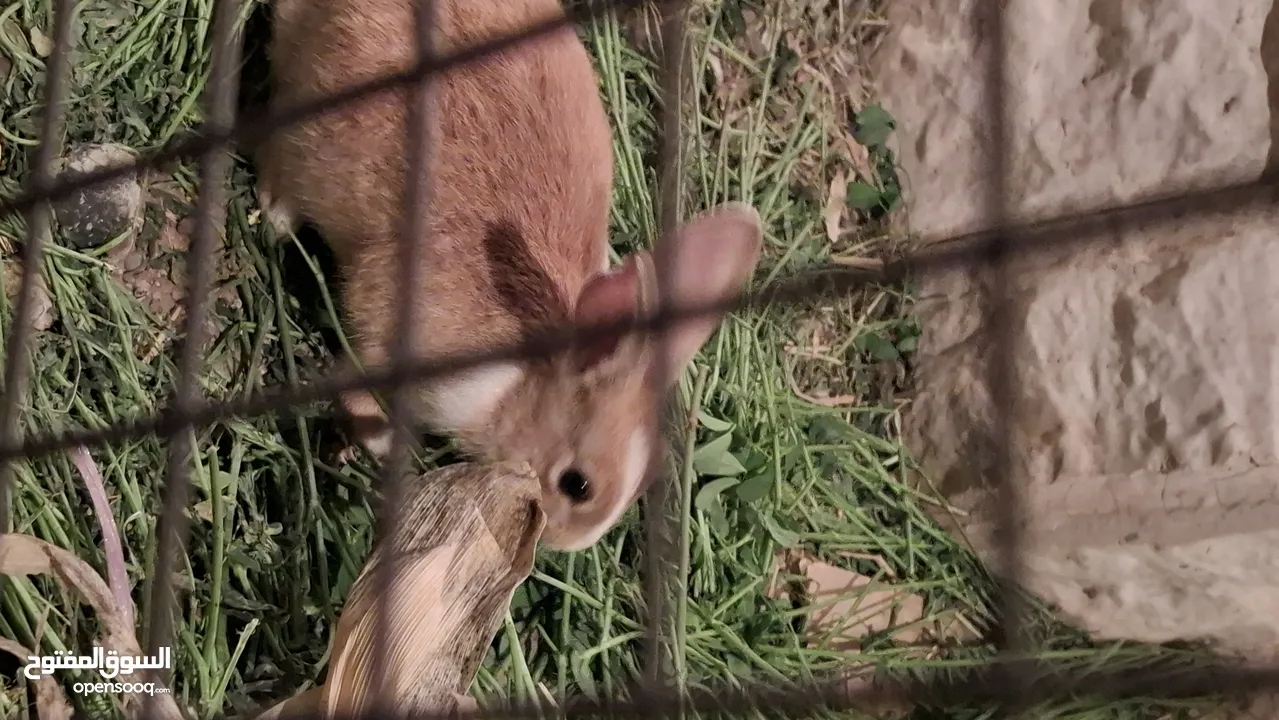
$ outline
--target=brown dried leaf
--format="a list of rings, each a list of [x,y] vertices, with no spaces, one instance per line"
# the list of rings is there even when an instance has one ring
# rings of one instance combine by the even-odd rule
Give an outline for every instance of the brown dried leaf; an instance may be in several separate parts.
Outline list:
[[[725,113],[724,120],[731,125],[736,117],[749,110],[747,99],[751,90],[751,79],[739,63],[730,57],[726,58],[714,50],[709,50],[707,56],[714,82],[713,94],[721,110]]]
[[[770,29],[766,17],[752,8],[742,8],[744,46],[752,58],[764,58],[771,55],[772,46]]]
[[[794,589],[785,586],[777,576],[782,572],[803,578],[808,603],[818,603],[851,587],[854,592],[870,583],[870,578],[817,561],[804,551],[791,549],[774,555],[774,577],[765,589],[766,596],[776,599],[790,593]],[[891,687],[881,687],[883,679],[870,663],[851,663],[842,671],[849,694],[869,694],[860,709],[868,715],[885,718],[898,718],[909,714],[914,707],[913,702]],[[834,627],[822,625],[815,612],[810,624],[810,643],[830,648],[830,643],[815,642],[822,639],[813,637],[838,629],[840,609],[833,608],[827,614],[834,621]],[[886,575],[892,575],[887,564],[875,556],[849,554],[850,557],[881,562]],[[855,596],[842,601],[843,605],[858,604]],[[845,637],[857,628],[845,628]],[[900,591],[902,597],[916,597]],[[919,607],[922,614],[922,599],[919,599]],[[847,649],[835,644],[835,649]],[[860,627],[864,630],[867,623],[862,623]]]
[[[37,713],[39,720],[70,720],[74,713],[61,688],[53,677],[43,675],[35,681]],[[0,637],[0,650],[10,654],[24,661],[37,654],[14,641]]]
[[[894,634],[897,640],[909,643],[918,642],[921,634],[920,621],[924,616],[923,597],[875,582],[872,578],[816,560],[808,560],[800,566],[806,578],[811,602],[823,605],[812,613],[809,626],[810,634],[826,639],[824,646],[840,649],[857,648],[861,637],[910,624]]]
[[[833,244],[839,242],[847,192],[847,176],[840,170],[831,180],[828,189],[824,212],[824,225],[827,238]]]
[[[318,711],[326,718],[347,717],[369,712],[380,691],[372,676],[377,655],[386,660],[388,690],[399,712],[457,712],[471,706],[465,695],[515,590],[531,571],[534,552],[546,521],[539,504],[540,488],[532,469],[523,464],[482,465],[466,463],[437,469],[412,484],[394,535],[374,550],[353,586],[335,630],[335,640],[325,685],[272,708],[258,719],[279,720]],[[394,562],[397,579],[393,595],[387,598],[380,573],[385,562]],[[390,610],[388,636],[377,637],[377,614],[383,601]]]
[[[0,574],[10,576],[51,575],[62,585],[75,591],[83,601],[92,606],[104,632],[98,643],[106,650],[114,650],[123,655],[140,655],[141,650],[133,627],[118,610],[109,587],[88,564],[68,551],[36,538],[21,534],[1,534],[0,539]],[[179,720],[183,717],[171,694],[156,694],[155,714],[148,716],[157,720]],[[146,696],[139,693],[127,693],[120,696],[124,710],[130,717],[139,717]],[[159,679],[146,672],[146,680],[161,684]]]
[[[707,61],[710,67],[714,83],[714,92],[723,100],[721,95],[724,82],[725,74],[722,60],[719,58],[718,53],[710,49],[707,53]]]
[[[862,178],[872,178],[877,175],[870,156],[869,150],[854,139],[851,133],[841,129],[839,134],[838,141],[844,148],[844,157],[854,171],[854,176]]]
[[[53,47],[53,42],[51,38],[43,33],[39,28],[32,27],[29,32],[29,37],[33,51],[41,58],[47,58],[52,53]]]
[[[922,597],[877,581],[869,577],[820,561],[801,551],[793,551],[775,556],[775,566],[802,579],[806,604],[817,606],[811,614],[808,626],[810,644],[840,650],[857,649],[863,636],[900,627],[894,634],[895,639],[908,643],[918,642],[922,634],[921,621],[925,615]],[[770,588],[769,596],[775,598],[790,592],[786,587]]]
[[[108,587],[89,565],[68,551],[31,536],[20,534],[2,534],[0,538],[0,574],[21,576],[38,575],[52,575],[62,584],[75,590],[80,597],[102,615],[101,620],[108,632],[115,634],[123,632],[132,633],[132,628],[124,628],[119,625],[119,617],[114,611],[114,602]]]
[[[37,331],[47,330],[53,323],[57,314],[42,273],[37,272],[34,276],[34,286],[35,292],[29,316],[32,328]],[[10,256],[3,260],[4,285],[5,293],[11,303],[16,302],[20,290],[23,265],[20,257]]]
[[[185,220],[179,221],[179,218],[171,211],[165,210],[165,221],[160,231],[157,244],[160,249],[177,253],[185,252],[188,248],[190,243],[189,237],[183,230],[190,230],[190,223]]]
[[[213,523],[213,517],[212,502],[209,500],[204,500],[197,503],[193,506],[193,511],[195,516],[208,523]]]

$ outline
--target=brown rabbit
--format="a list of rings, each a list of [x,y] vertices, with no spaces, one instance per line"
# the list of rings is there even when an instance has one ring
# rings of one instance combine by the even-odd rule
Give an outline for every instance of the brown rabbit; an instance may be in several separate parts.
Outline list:
[[[613,170],[610,128],[586,50],[571,27],[457,68],[436,80],[431,111],[431,200],[420,250],[420,285],[414,289],[418,320],[410,338],[416,357],[478,350],[576,321],[599,322],[641,312],[655,295],[657,262],[646,252],[631,257],[617,270],[608,270],[607,228]],[[530,462],[542,479],[548,523],[544,543],[572,551],[593,545],[639,497],[656,430],[650,371],[658,349],[637,335],[590,342],[550,361],[494,363],[414,387],[411,415],[424,428],[452,436],[474,457]],[[273,136],[261,152],[260,198],[268,221],[280,231],[310,220],[331,245],[343,276],[343,302],[355,350],[366,370],[387,362],[397,315],[397,225],[406,164],[406,92],[401,90],[321,117]],[[413,53],[413,0],[276,0],[272,62],[278,103],[290,106],[410,66]],[[751,207],[733,202],[690,221],[656,246],[673,260],[672,302],[709,302],[738,292],[753,272],[763,242],[760,218]],[[436,0],[440,52],[468,47],[563,13],[557,0]],[[364,447],[381,457],[389,447],[389,428],[378,404],[366,393],[352,393],[341,400]],[[685,324],[668,334],[666,366],[674,372],[686,366],[720,323],[718,317]]]

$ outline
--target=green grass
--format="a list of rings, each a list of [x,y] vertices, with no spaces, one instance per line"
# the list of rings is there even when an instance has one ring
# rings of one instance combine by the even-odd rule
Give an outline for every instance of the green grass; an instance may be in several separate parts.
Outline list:
[[[860,652],[827,650],[806,643],[805,619],[812,608],[764,592],[776,577],[775,554],[801,550],[927,599],[927,620],[956,612],[979,631],[989,620],[991,583],[980,566],[929,520],[923,498],[902,480],[911,461],[898,442],[894,392],[903,387],[915,336],[908,287],[871,287],[848,298],[731,317],[681,383],[681,397],[700,417],[695,435],[675,441],[695,451],[676,473],[690,493],[684,527],[689,575],[679,614],[686,622],[676,652],[689,685],[804,677],[859,661],[915,675],[959,672],[989,658],[989,647],[939,643],[923,652],[881,632],[864,638]],[[194,508],[176,645],[177,697],[200,718],[235,712],[281,698],[322,679],[329,632],[369,547],[373,524],[368,497],[374,469],[359,462],[339,470],[323,464],[321,450],[333,437],[328,407],[317,403],[284,416],[226,420],[195,433]],[[750,53],[739,40],[755,31],[734,2],[697,20],[698,77],[709,77],[711,64],[744,90],[729,103],[729,122],[707,83],[693,97],[687,211],[733,198],[755,203],[768,223],[766,262],[756,288],[840,256],[872,256],[895,251],[900,241],[864,186],[853,189],[849,212],[866,216],[848,235],[829,239],[823,227],[824,187],[835,172],[849,170],[831,128],[844,125],[828,87],[799,71],[786,52]],[[544,555],[516,598],[473,689],[480,696],[621,692],[640,666],[641,534],[634,514],[594,549],[571,555]],[[100,255],[56,247],[43,265],[60,321],[37,338],[26,434],[96,426],[156,411],[175,381],[173,352],[146,353],[171,323],[155,317],[111,276]],[[297,240],[272,241],[258,223],[249,168],[236,165],[229,202],[223,300],[215,305],[216,331],[201,380],[206,394],[233,398],[313,376],[332,365],[336,316],[319,261]],[[194,124],[208,61],[209,0],[82,1],[73,99],[64,142],[111,141],[149,150]],[[611,220],[618,251],[646,244],[654,233],[652,161],[657,93],[652,63],[613,21],[586,29],[616,131],[617,192]],[[10,59],[0,109],[0,193],[14,195],[29,172],[23,149],[35,142],[43,64],[30,38],[49,29],[49,0],[21,0],[0,11],[0,56]],[[164,452],[162,441],[147,439],[95,450],[120,528],[140,619],[146,616]],[[17,465],[16,528],[74,551],[101,570],[105,563],[87,494],[66,457]],[[0,600],[0,634],[47,652],[88,646],[95,619],[50,582],[12,579]],[[1068,669],[1193,660],[1195,653],[1122,644],[1095,647],[1040,609],[1032,626],[1048,657]],[[159,235],[166,207],[179,217],[189,214],[196,174],[185,165],[153,181],[145,239]],[[1079,719],[1177,717],[1178,708],[1148,700],[1107,707],[1077,701],[1041,716]],[[871,145],[873,176],[859,177],[891,207],[896,186],[888,143],[861,138]],[[795,387],[856,395],[853,405],[831,409],[799,398]],[[824,334],[826,363],[793,351],[808,342],[810,330]],[[17,688],[0,695],[0,715],[13,717],[24,702]],[[762,27],[813,19],[781,12],[770,2]],[[20,218],[0,219],[0,233],[12,242],[25,235]],[[174,253],[151,249],[155,266],[181,265]],[[929,717],[978,718],[981,712],[953,709]]]

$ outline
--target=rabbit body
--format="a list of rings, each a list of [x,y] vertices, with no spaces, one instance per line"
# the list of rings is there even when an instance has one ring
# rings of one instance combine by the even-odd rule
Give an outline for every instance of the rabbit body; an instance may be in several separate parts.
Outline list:
[[[608,271],[607,236],[613,166],[609,124],[588,54],[571,26],[435,75],[428,121],[430,200],[417,252],[421,266],[413,295],[416,317],[409,338],[415,357],[425,357],[508,344],[584,317],[603,319],[640,312],[642,299],[653,295],[652,263],[635,257],[619,271]],[[587,547],[613,526],[641,492],[649,453],[657,439],[649,368],[655,352],[644,340],[612,337],[545,361],[493,363],[422,383],[411,390],[411,417],[434,432],[452,436],[470,453],[483,459],[528,461],[543,478],[547,545],[566,550]],[[334,251],[342,277],[342,302],[353,349],[367,370],[388,361],[398,317],[399,221],[407,162],[406,127],[408,91],[399,88],[290,127],[269,139],[259,153],[260,197],[266,217],[279,231],[309,220]],[[414,54],[413,0],[276,0],[271,60],[278,107],[315,99],[411,66]],[[564,13],[557,0],[437,0],[437,48],[443,54],[492,39]],[[759,243],[758,218],[747,207],[713,220],[703,235],[717,235],[723,283],[740,285],[753,267]],[[367,428],[359,440],[377,456],[386,452],[390,434],[378,404],[364,392],[341,398],[357,427]],[[711,333],[717,319],[689,340],[696,345],[672,361],[682,366]]]

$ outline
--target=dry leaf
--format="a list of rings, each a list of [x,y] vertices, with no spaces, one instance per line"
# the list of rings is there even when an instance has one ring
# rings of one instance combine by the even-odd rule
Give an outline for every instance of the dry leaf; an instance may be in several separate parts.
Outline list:
[[[538,501],[540,489],[536,476],[526,464],[483,465],[464,463],[437,469],[415,482],[401,510],[395,533],[374,550],[353,586],[338,622],[325,685],[288,700],[258,716],[260,720],[277,720],[320,712],[325,718],[348,717],[369,712],[380,693],[372,677],[375,656],[385,657],[389,695],[399,712],[462,712],[475,705],[465,694],[509,605],[512,593],[531,571],[535,548],[546,522]],[[379,568],[394,561],[397,579],[393,596],[386,597]],[[383,601],[390,610],[388,637],[377,638],[377,613]]]
[[[848,640],[855,642],[871,630],[902,623],[892,623],[891,614],[879,599],[871,597],[876,593],[901,599],[918,611],[908,622],[922,615],[922,598],[900,591],[864,590],[873,581],[865,576],[818,561],[804,551],[791,549],[774,555],[774,577],[765,590],[765,595],[775,600],[790,592],[777,576],[782,572],[803,577],[807,604],[826,604],[810,616],[809,640],[812,645],[839,650],[848,650]],[[900,717],[910,713],[915,704],[891,687],[882,687],[883,678],[871,664],[864,663],[848,663],[842,672],[850,694],[869,693],[861,712],[881,718]],[[857,555],[861,559],[881,562],[886,571],[891,569],[876,556]],[[833,634],[835,642],[828,641]]]
[[[177,253],[187,252],[190,244],[190,239],[187,233],[191,230],[190,223],[183,219],[178,218],[172,211],[165,210],[165,222],[161,228],[157,243],[159,248]]]
[[[33,50],[40,58],[46,58],[51,55],[53,48],[53,44],[52,40],[38,29],[33,27],[29,32],[29,36]]]
[[[713,50],[708,50],[706,56],[713,78],[713,84],[716,94],[719,95],[720,91],[724,84],[725,76],[723,65],[717,53]]]
[[[32,328],[37,331],[47,330],[55,321],[55,309],[42,273],[37,272],[34,276],[34,294],[29,316]],[[16,303],[21,285],[23,263],[19,257],[14,256],[3,259],[4,287],[5,293],[11,303]]]
[[[868,178],[877,176],[876,172],[869,153],[869,149],[857,142],[849,131],[841,129],[840,133],[839,142],[843,145],[845,158],[853,169],[857,177]]]
[[[774,556],[775,567],[803,578],[805,601],[814,606],[808,626],[810,643],[824,648],[840,650],[857,649],[861,638],[869,634],[899,628],[894,634],[895,639],[908,643],[919,642],[923,629],[918,622],[924,618],[924,605],[922,597],[854,572],[820,561],[801,551],[792,551]],[[787,592],[785,588],[770,588],[769,596],[776,598]]]
[[[52,676],[41,675],[35,682],[37,713],[39,720],[69,720],[73,715],[73,710],[67,701],[61,687]],[[24,661],[37,654],[14,641],[0,637],[0,649]]]
[[[765,19],[753,8],[743,7],[742,12],[744,45],[750,56],[756,58],[767,57],[772,51],[772,46],[770,28]]]
[[[894,633],[897,640],[908,643],[918,642],[921,630],[917,623],[924,617],[923,597],[875,582],[869,577],[815,560],[809,560],[800,566],[807,581],[810,602],[823,606],[812,613],[809,628],[810,634],[826,638],[823,646],[838,649],[853,649],[859,646],[861,637],[910,624],[917,624]]]
[[[92,606],[103,630],[99,643],[105,650],[114,650],[123,655],[142,655],[133,627],[116,608],[114,599],[107,585],[88,564],[68,551],[36,538],[21,534],[0,534],[0,574],[10,576],[51,575],[61,584],[74,590],[82,600]],[[171,694],[156,694],[154,712],[148,717],[154,720],[182,720],[182,715]],[[120,696],[125,713],[138,718],[147,696],[137,693],[125,693]],[[138,681],[161,684],[159,679],[148,672],[139,671],[142,675]]]
[[[827,238],[832,244],[837,243],[840,237],[847,192],[847,179],[845,174],[841,171],[836,173],[829,186],[824,211],[824,225]]]
[[[205,522],[211,524],[213,521],[213,509],[211,500],[202,500],[194,505],[192,509],[193,514]]]
[[[88,603],[100,613],[104,613],[102,620],[105,629],[111,633],[132,632],[131,628],[120,628],[118,615],[113,612],[114,603],[108,587],[89,565],[68,551],[31,536],[20,534],[0,534],[0,574],[14,576],[51,575],[64,585],[72,588]]]

